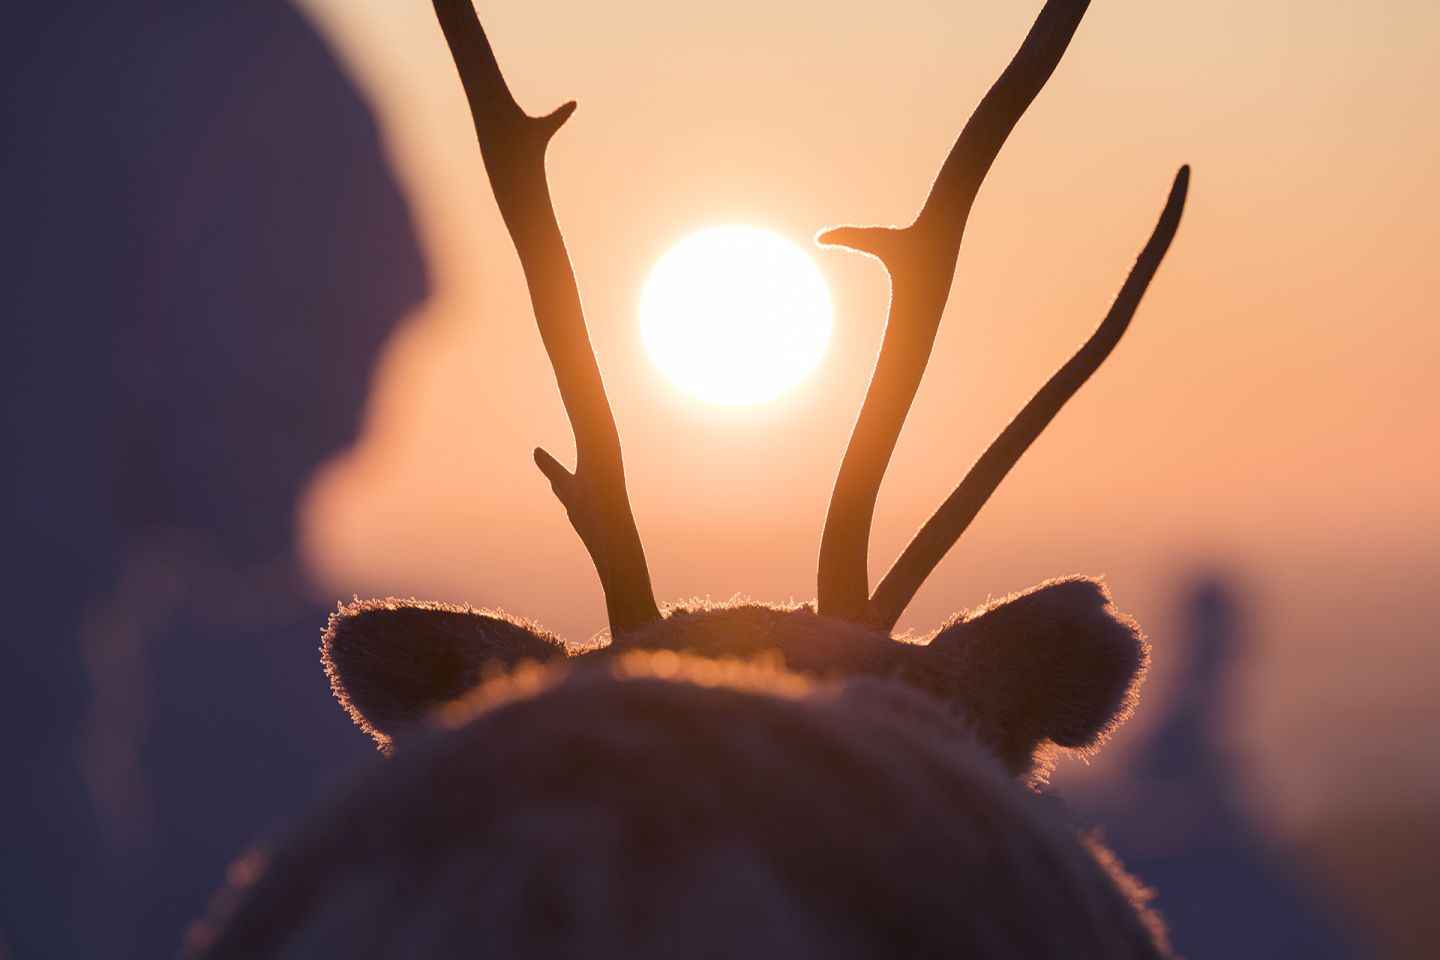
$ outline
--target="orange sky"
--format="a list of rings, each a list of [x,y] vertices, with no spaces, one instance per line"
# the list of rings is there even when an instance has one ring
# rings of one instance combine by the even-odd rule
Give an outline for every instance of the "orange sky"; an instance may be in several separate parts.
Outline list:
[[[1105,573],[1121,604],[1149,625],[1157,647],[1153,694],[1169,685],[1164,646],[1175,591],[1191,571],[1217,565],[1244,580],[1260,636],[1235,729],[1269,816],[1302,821],[1365,777],[1395,790],[1440,791],[1440,762],[1426,745],[1440,732],[1440,713],[1428,707],[1440,632],[1423,601],[1440,573],[1439,286],[1433,260],[1440,214],[1440,62],[1433,50],[1440,8],[1421,0],[1370,3],[1096,0],[1063,64],[1006,146],[976,206],[934,357],[881,494],[870,567],[876,578],[993,435],[1096,324],[1149,232],[1177,166],[1194,165],[1190,203],[1176,243],[1121,346],[1026,457],[904,616],[900,625],[926,631],[954,610],[1060,573]],[[830,487],[879,342],[887,287],[878,264],[843,252],[815,251],[837,301],[835,338],[816,374],[781,400],[750,409],[712,407],[682,395],[652,367],[640,343],[635,307],[646,271],[673,241],[712,223],[756,223],[803,243],[819,228],[841,222],[908,223],[963,121],[1018,44],[1040,3],[733,3],[707,9],[659,1],[603,4],[482,2],[481,13],[517,99],[534,114],[576,97],[581,108],[550,149],[550,177],[625,449],[632,498],[659,597],[813,597],[816,549]],[[587,556],[529,457],[537,444],[568,460],[572,444],[515,260],[486,184],[458,82],[424,0],[301,0],[373,106],[430,264],[432,297],[397,333],[378,370],[361,443],[319,475],[299,517],[321,595],[400,593],[503,607],[580,640],[604,625],[601,597]]]

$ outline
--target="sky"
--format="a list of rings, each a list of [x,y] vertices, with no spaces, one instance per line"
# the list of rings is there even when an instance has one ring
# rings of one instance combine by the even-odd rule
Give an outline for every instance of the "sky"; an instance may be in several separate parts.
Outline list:
[[[1374,3],[1096,0],[1057,73],[1011,137],[977,201],[931,363],[881,492],[870,556],[873,582],[993,436],[1099,321],[1153,225],[1177,167],[1193,165],[1192,192],[1178,239],[1119,348],[1030,451],[902,618],[900,628],[926,633],[956,611],[1055,575],[1104,574],[1120,605],[1148,626],[1156,653],[1148,695],[1159,699],[1179,681],[1165,645],[1178,596],[1192,577],[1218,571],[1238,583],[1256,636],[1233,724],[1259,814],[1290,831],[1348,804],[1405,803],[1440,795],[1440,709],[1429,705],[1440,654],[1428,596],[1440,571],[1440,282],[1432,261],[1440,208],[1440,61],[1432,55],[1440,8],[1419,0]],[[574,97],[581,106],[549,150],[549,177],[625,450],[630,494],[660,600],[743,594],[769,600],[812,598],[819,536],[835,472],[872,366],[885,318],[886,277],[873,260],[811,247],[836,301],[835,337],[814,375],[779,400],[751,408],[717,408],[679,393],[651,364],[640,342],[637,302],[648,269],[677,239],[715,223],[757,224],[807,246],[816,230],[839,223],[908,223],[964,120],[1022,39],[1039,2],[873,3],[588,4],[535,0],[480,4],[480,13],[517,100],[535,115]],[[567,461],[574,450],[515,259],[485,180],[461,90],[428,3],[417,0],[300,0],[376,113],[387,158],[408,200],[429,269],[430,297],[394,335],[375,374],[361,441],[318,473],[296,516],[318,596],[409,595],[502,608],[582,641],[604,626],[602,598],[588,558],[529,455],[540,444]],[[1115,744],[1145,735],[1143,707]]]

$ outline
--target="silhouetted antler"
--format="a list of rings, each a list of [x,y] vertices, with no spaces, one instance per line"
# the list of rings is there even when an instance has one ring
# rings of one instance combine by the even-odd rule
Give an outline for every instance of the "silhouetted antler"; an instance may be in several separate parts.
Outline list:
[[[924,524],[876,589],[870,605],[870,621],[887,630],[893,627],[921,585],[955,543],[1005,476],[1068,400],[1105,360],[1120,340],[1177,231],[1188,188],[1189,167],[1182,167],[1175,179],[1169,198],[1155,229],[1102,323],[1071,359],[1058,370],[987,449],[934,515]]]
[[[517,105],[505,81],[470,0],[434,0],[434,7],[464,85],[492,189],[523,268],[541,337],[550,359],[575,438],[577,463],[573,474],[543,449],[536,448],[534,461],[547,478],[591,556],[602,584],[612,630],[634,629],[659,617],[640,538],[628,500],[619,437],[587,330],[576,282],[553,208],[545,172],[545,152],[551,138],[574,111],[574,100],[543,117],[530,117]]]
[[[839,227],[820,234],[819,242],[850,248],[879,258],[891,277],[892,293],[889,316],[873,378],[840,468],[821,540],[818,575],[818,606],[820,613],[891,628],[918,588],[1019,456],[1114,346],[1173,236],[1183,202],[1187,172],[1182,170],[1160,226],[1100,330],[1050,382],[991,447],[940,511],[928,522],[870,600],[867,551],[878,489],[926,367],[953,279],[959,249],[970,210],[985,177],[1006,138],[1056,68],[1088,6],[1088,0],[1048,0],[1017,53],[963,129],[941,169],[921,212],[909,227]]]

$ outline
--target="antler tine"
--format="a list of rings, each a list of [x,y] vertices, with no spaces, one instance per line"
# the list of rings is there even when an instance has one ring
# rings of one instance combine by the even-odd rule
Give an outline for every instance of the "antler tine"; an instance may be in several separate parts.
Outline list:
[[[1016,55],[981,102],[953,146],[917,219],[909,227],[839,227],[818,235],[819,242],[853,249],[880,259],[891,277],[892,292],[889,315],[874,373],[837,477],[820,545],[817,603],[820,613],[863,623],[870,619],[867,556],[869,537],[879,487],[927,364],[954,275],[960,244],[973,202],[988,171],[1008,135],[1054,71],[1088,7],[1088,0],[1048,0]]]
[[[1180,168],[1156,227],[1100,326],[1073,356],[1045,384],[979,458],[945,502],[921,528],[876,589],[870,604],[870,621],[886,630],[892,629],[920,587],[952,547],[1005,476],[1064,405],[1107,358],[1122,337],[1177,232],[1188,190],[1189,166]]]
[[[434,0],[434,8],[463,82],[492,189],[523,268],[537,322],[575,437],[577,461],[573,474],[545,451],[537,448],[534,457],[591,556],[602,583],[611,630],[637,628],[659,617],[640,538],[627,495],[619,436],[586,327],[581,301],[563,238],[555,216],[544,169],[547,144],[576,107],[572,100],[545,117],[530,117],[515,103],[470,0]]]

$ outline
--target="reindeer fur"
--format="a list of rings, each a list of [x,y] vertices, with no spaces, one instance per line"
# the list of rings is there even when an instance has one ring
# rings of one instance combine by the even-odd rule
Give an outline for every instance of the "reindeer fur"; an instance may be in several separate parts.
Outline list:
[[[1142,891],[1095,842],[1071,831],[1058,804],[1028,787],[1049,744],[1094,748],[1132,703],[1146,658],[1144,640],[1093,579],[1055,580],[956,617],[925,643],[906,642],[800,608],[741,603],[673,608],[662,621],[606,645],[573,650],[533,625],[490,612],[403,601],[358,603],[337,612],[325,634],[325,660],[338,697],[394,757],[293,833],[222,922],[207,957],[696,956],[880,957],[895,956],[1157,957],[1167,955],[1159,922],[1146,910]]]

